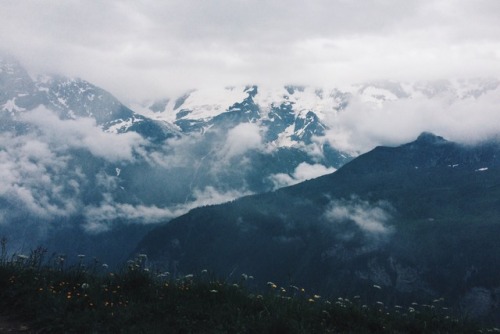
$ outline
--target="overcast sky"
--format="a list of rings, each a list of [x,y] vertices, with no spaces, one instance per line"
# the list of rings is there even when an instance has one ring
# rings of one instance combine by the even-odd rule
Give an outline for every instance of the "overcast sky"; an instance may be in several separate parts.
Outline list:
[[[0,0],[0,47],[13,54],[33,73],[51,72],[80,77],[105,88],[123,100],[175,95],[188,89],[212,85],[223,86],[252,83],[263,84],[298,84],[332,86],[374,79],[412,80],[486,76],[500,77],[500,0],[369,0],[365,1],[345,0],[191,0],[130,0],[85,1],[81,0]]]

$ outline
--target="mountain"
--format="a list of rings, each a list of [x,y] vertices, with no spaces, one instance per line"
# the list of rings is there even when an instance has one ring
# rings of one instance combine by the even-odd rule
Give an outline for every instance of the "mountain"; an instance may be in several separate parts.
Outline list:
[[[55,112],[62,119],[72,119],[85,117],[94,119],[96,124],[106,131],[118,133],[134,131],[144,136],[158,140],[164,140],[175,135],[174,131],[163,122],[151,120],[134,112],[122,104],[108,92],[82,79],[74,79],[58,76],[42,76],[33,81],[24,68],[15,60],[0,56],[0,109],[4,119],[12,118],[10,122],[3,122],[3,127],[15,120],[19,112],[35,109],[36,107],[43,106]]]
[[[66,252],[70,258],[82,253],[113,265],[125,261],[142,237],[157,224],[179,216],[197,207],[231,201],[246,195],[264,193],[333,172],[361,152],[335,144],[349,144],[352,138],[347,135],[352,128],[339,128],[339,119],[348,118],[347,126],[354,127],[366,117],[349,119],[349,115],[359,109],[384,108],[392,101],[412,101],[420,96],[432,99],[469,102],[494,94],[498,88],[498,81],[487,79],[417,83],[375,82],[334,89],[294,86],[277,87],[245,86],[194,90],[181,95],[138,104],[125,104],[103,89],[84,80],[55,75],[45,75],[34,78],[14,59],[0,55],[0,235],[7,235],[12,252],[27,252],[38,245],[44,245],[52,251]]]
[[[470,315],[494,318],[498,313],[500,271],[498,267],[500,248],[497,238],[500,231],[500,148],[499,142],[488,142],[473,146],[459,145],[429,133],[423,133],[416,141],[397,147],[379,147],[351,161],[334,173],[269,193],[245,197],[223,205],[201,207],[153,229],[137,246],[136,251],[147,254],[151,265],[179,276],[207,268],[222,276],[253,275],[260,284],[270,281],[283,286],[293,285],[306,288],[321,294],[352,298],[356,294],[365,299],[390,304],[428,303],[432,301],[464,310]]]
[[[446,98],[451,101],[478,98],[499,88],[500,81],[494,78],[475,78],[477,79],[443,80],[410,83],[406,82],[380,81],[349,85],[341,88],[333,88],[329,89],[305,86],[264,87],[256,86],[246,86],[193,90],[177,97],[171,97],[131,104],[131,108],[143,115],[152,119],[162,120],[176,125],[187,132],[203,131],[215,125],[215,120],[228,112],[241,115],[246,114],[246,121],[259,122],[268,126],[276,122],[282,127],[281,131],[270,131],[270,138],[282,138],[275,145],[285,145],[298,144],[302,138],[307,142],[313,135],[322,136],[321,129],[329,126],[328,118],[345,109],[354,98],[364,103],[381,106],[387,102],[399,100],[411,100],[421,98]]]
[[[274,113],[273,121],[260,122],[262,112],[254,99],[258,87],[249,87],[227,106],[222,107],[197,129],[198,119],[192,119],[181,99],[177,102],[179,111],[176,121],[151,117],[132,110],[106,91],[84,80],[54,75],[45,75],[34,78],[13,58],[0,55],[0,166],[3,172],[0,184],[0,222],[3,235],[8,235],[13,251],[25,252],[39,244],[47,245],[52,249],[73,254],[84,253],[110,263],[120,263],[152,224],[180,215],[197,206],[224,202],[247,194],[263,192],[330,172],[351,159],[350,155],[334,149],[326,143],[313,143],[312,137],[321,134],[324,127],[312,113],[303,120],[290,119],[291,109],[279,107]],[[275,140],[295,122],[309,133],[300,136],[294,145],[276,145]],[[211,112],[211,106],[205,105],[196,110],[198,114]],[[112,244],[113,250],[102,251]]]

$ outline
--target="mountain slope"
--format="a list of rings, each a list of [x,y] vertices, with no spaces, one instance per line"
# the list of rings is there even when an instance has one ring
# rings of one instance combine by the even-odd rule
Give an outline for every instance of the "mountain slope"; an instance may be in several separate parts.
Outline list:
[[[500,251],[497,236],[500,230],[500,149],[497,143],[489,143],[474,147],[465,147],[429,134],[423,134],[415,142],[394,148],[380,147],[355,159],[334,173],[271,193],[246,197],[230,203],[196,209],[155,229],[142,240],[136,250],[147,254],[152,262],[178,274],[209,268],[222,275],[252,274],[262,282],[269,280],[306,287],[324,293],[351,297],[355,294],[389,303],[421,302],[443,297],[448,304],[461,305],[475,315],[492,315],[491,310],[497,308],[500,272],[496,265]]]

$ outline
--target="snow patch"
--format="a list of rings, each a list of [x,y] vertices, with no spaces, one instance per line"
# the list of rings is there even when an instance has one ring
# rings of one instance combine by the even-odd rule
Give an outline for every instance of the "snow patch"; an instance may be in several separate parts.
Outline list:
[[[8,100],[3,106],[2,109],[10,112],[25,111],[25,109],[18,106],[17,105],[15,102],[16,98]]]

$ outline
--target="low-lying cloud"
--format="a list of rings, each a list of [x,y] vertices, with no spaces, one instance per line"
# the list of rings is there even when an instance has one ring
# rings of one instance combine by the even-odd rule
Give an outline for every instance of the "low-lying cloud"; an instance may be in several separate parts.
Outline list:
[[[67,166],[68,157],[64,155],[58,155],[52,151],[47,143],[41,142],[32,136],[15,136],[9,133],[0,133],[0,199],[7,202],[12,212],[22,212],[38,216],[43,219],[69,215],[75,213],[80,203],[74,198],[80,193],[79,184],[81,180],[78,170],[68,171]]]
[[[137,133],[113,134],[103,132],[92,119],[85,118],[70,120],[62,120],[53,112],[41,106],[31,111],[20,113],[18,119],[30,128],[29,132],[0,132],[0,200],[2,204],[2,221],[6,223],[18,216],[31,217],[40,223],[69,218],[80,213],[85,204],[82,194],[92,181],[103,190],[117,188],[115,183],[106,184],[102,172],[92,175],[86,175],[81,161],[76,161],[70,150],[86,150],[100,161],[101,167],[108,163],[131,162],[135,160],[134,156],[145,142]]]
[[[149,224],[154,223],[163,222],[179,216],[197,207],[211,205],[219,204],[233,200],[243,196],[251,194],[250,192],[240,192],[235,190],[224,192],[218,190],[211,185],[202,190],[196,188],[193,193],[193,199],[183,204],[173,205],[170,207],[159,207],[155,205],[137,205],[116,202],[111,194],[105,194],[103,201],[98,205],[91,205],[84,208],[84,214],[86,222],[83,227],[87,232],[94,233],[100,233],[110,230],[113,226],[114,221],[119,220],[123,220],[127,223]]]
[[[292,185],[311,179],[324,175],[332,173],[336,171],[336,169],[332,167],[327,167],[323,165],[319,164],[310,164],[306,162],[302,162],[295,168],[294,172],[290,174],[284,173],[273,174],[269,178],[273,184],[275,189]]]
[[[347,223],[351,223],[358,227],[366,236],[377,239],[384,237],[393,232],[393,227],[388,223],[391,221],[393,208],[388,202],[382,201],[373,204],[355,197],[348,200],[335,200],[331,202],[324,214],[325,219],[333,224]]]
[[[250,150],[263,149],[262,130],[256,123],[241,123],[228,131],[225,145],[222,150],[223,159],[228,160],[234,157],[240,156]]]
[[[39,132],[37,139],[46,143],[53,149],[57,151],[63,151],[69,149],[86,149],[95,156],[110,161],[133,160],[133,154],[140,146],[145,144],[144,140],[139,134],[132,132],[118,134],[108,133],[103,131],[96,124],[94,119],[90,118],[83,118],[63,120],[58,117],[57,114],[43,107],[35,108],[37,109],[20,114],[20,119],[24,122],[36,126]]]
[[[424,96],[387,101],[380,104],[368,103],[356,98],[352,99],[346,109],[326,119],[329,129],[326,134],[326,138],[332,146],[340,150],[355,153],[365,152],[379,145],[386,145],[393,146],[412,141],[421,133],[425,131],[434,133],[456,142],[472,144],[498,136],[500,132],[500,89],[495,89],[476,97],[461,98],[447,94],[431,97]]]

